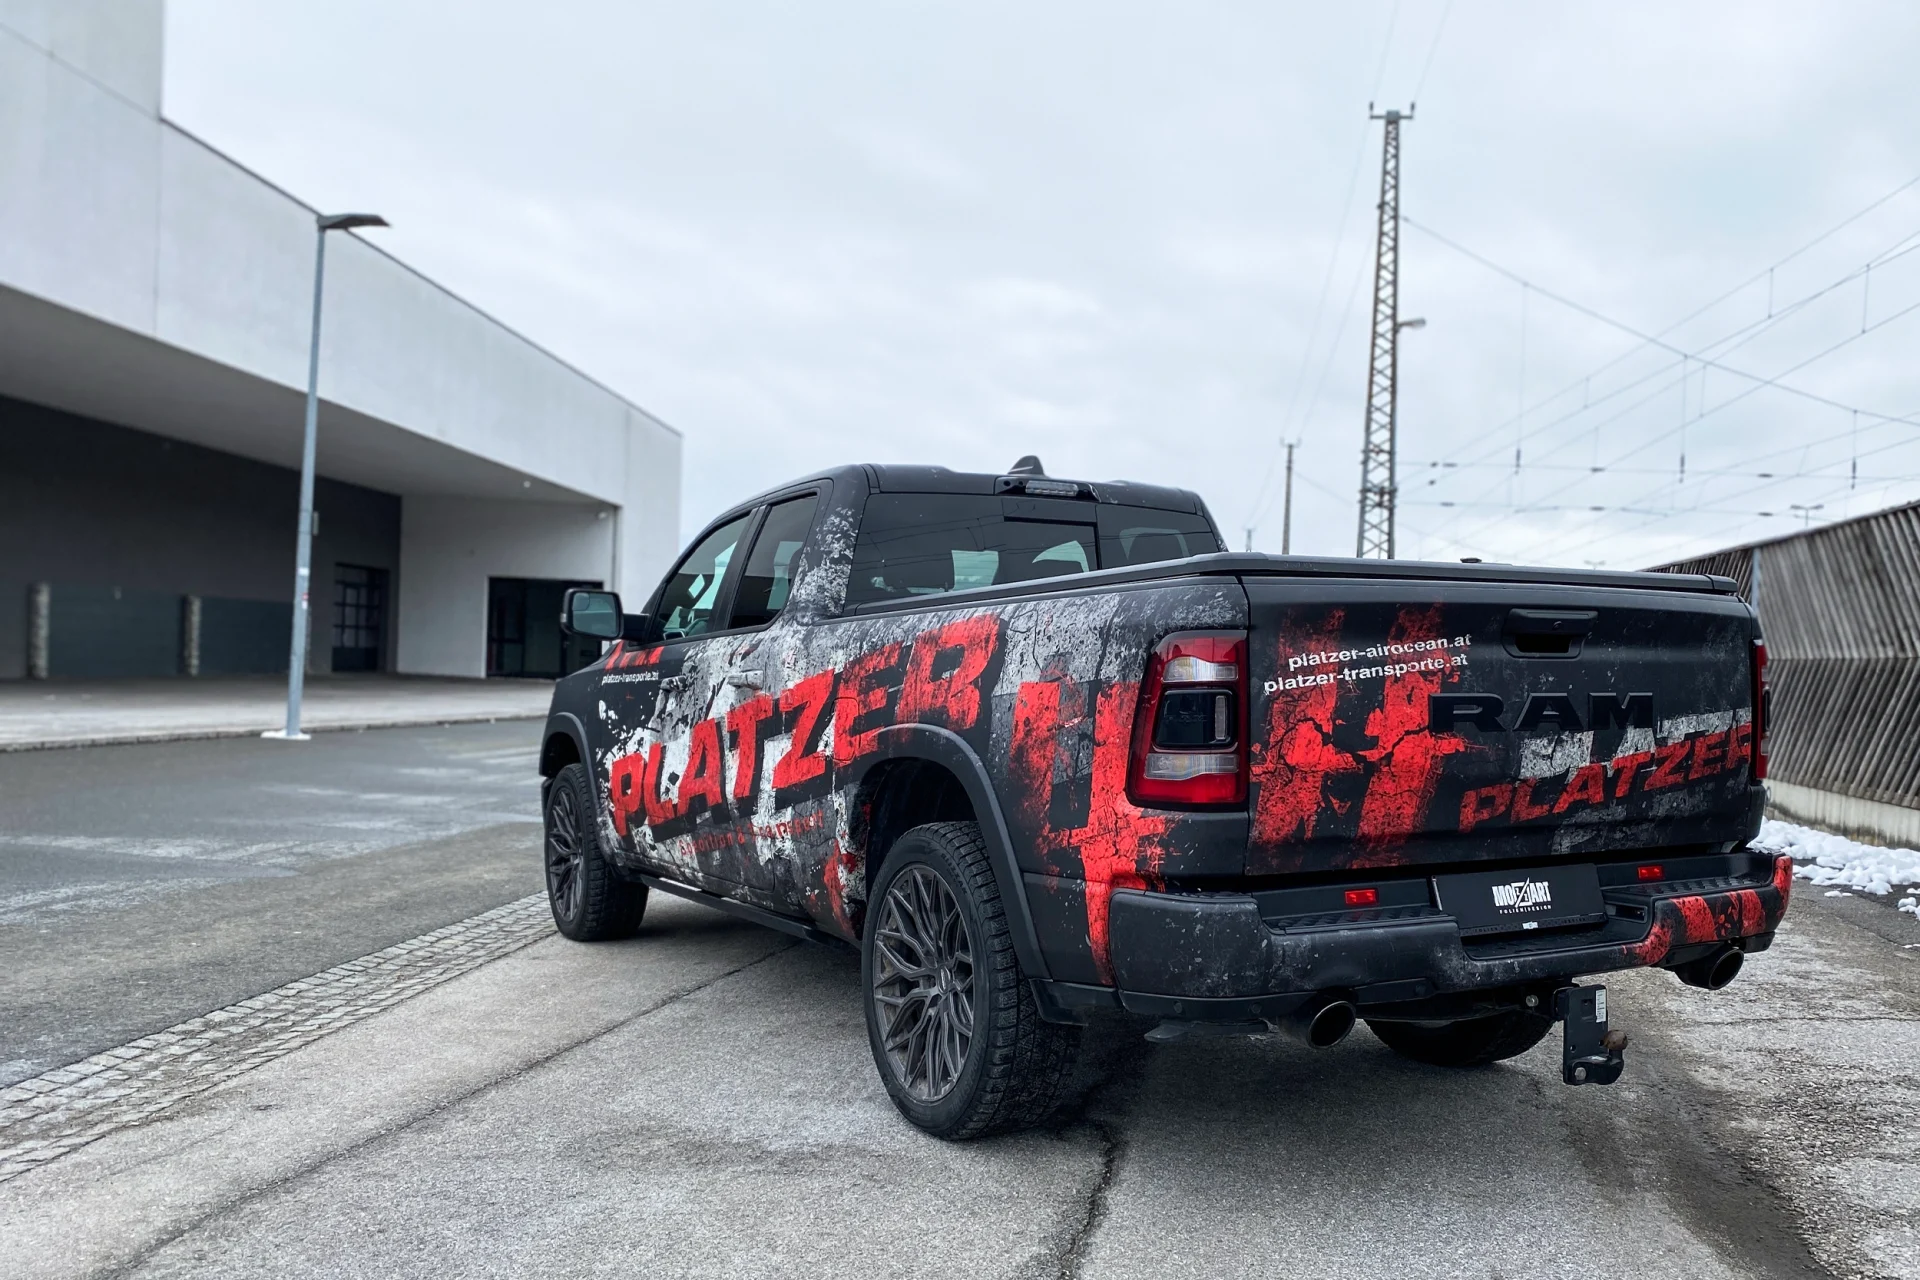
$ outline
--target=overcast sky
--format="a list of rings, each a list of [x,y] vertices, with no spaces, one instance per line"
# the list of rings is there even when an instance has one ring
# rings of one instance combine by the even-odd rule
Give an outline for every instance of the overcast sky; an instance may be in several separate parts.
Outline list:
[[[258,0],[169,0],[166,112],[173,120],[317,206],[379,210],[396,224],[380,241],[420,269],[685,432],[683,526],[690,532],[736,498],[832,462],[909,460],[996,472],[1032,451],[1058,476],[1165,481],[1199,490],[1233,543],[1280,549],[1278,440],[1299,438],[1293,550],[1353,553],[1380,134],[1366,106],[1419,100],[1404,148],[1402,315],[1427,318],[1401,350],[1401,554],[1636,566],[1797,528],[1796,502],[1823,520],[1920,497],[1920,446],[1920,385],[1920,252],[1920,126],[1913,113],[1920,5],[1803,3],[1545,5],[1433,0],[1339,4],[642,4],[624,0],[336,0],[320,6]]]

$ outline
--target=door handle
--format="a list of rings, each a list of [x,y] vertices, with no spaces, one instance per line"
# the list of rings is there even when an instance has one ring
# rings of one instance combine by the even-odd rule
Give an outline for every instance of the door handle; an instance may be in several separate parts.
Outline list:
[[[726,677],[726,683],[734,687],[759,691],[762,687],[761,682],[764,673],[761,669],[731,670]]]

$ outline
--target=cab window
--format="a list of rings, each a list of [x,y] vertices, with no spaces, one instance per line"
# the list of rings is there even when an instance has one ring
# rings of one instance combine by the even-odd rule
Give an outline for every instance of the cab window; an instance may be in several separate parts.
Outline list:
[[[743,515],[706,534],[683,559],[665,585],[657,611],[661,637],[668,640],[704,634],[715,627],[714,615],[728,566],[749,522],[749,515]]]
[[[1202,514],[1104,505],[1099,513],[1100,560],[1104,568],[1147,564],[1224,550],[1209,521]]]
[[[817,495],[808,495],[772,505],[748,555],[729,622],[730,628],[752,627],[768,624],[781,612],[791,594],[796,561],[810,529],[818,501]]]
[[[846,602],[851,605],[1083,573],[1096,565],[1095,528],[1090,518],[1087,523],[1005,517],[1001,499],[961,495],[915,494],[876,494],[867,499],[855,548]]]

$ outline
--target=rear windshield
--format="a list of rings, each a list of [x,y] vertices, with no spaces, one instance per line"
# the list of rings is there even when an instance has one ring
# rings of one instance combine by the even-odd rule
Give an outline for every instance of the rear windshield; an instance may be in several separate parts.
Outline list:
[[[981,495],[875,494],[867,499],[857,540],[847,598],[848,605],[1043,579],[1104,568],[1145,564],[1221,550],[1204,515],[1084,502],[1036,502]]]

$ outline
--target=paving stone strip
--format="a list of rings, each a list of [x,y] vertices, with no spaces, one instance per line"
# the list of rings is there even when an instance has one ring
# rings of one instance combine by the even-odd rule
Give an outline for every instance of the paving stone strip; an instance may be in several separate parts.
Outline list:
[[[147,1122],[202,1092],[553,933],[553,924],[545,893],[538,893],[326,970],[0,1090],[0,1184],[118,1129]]]

